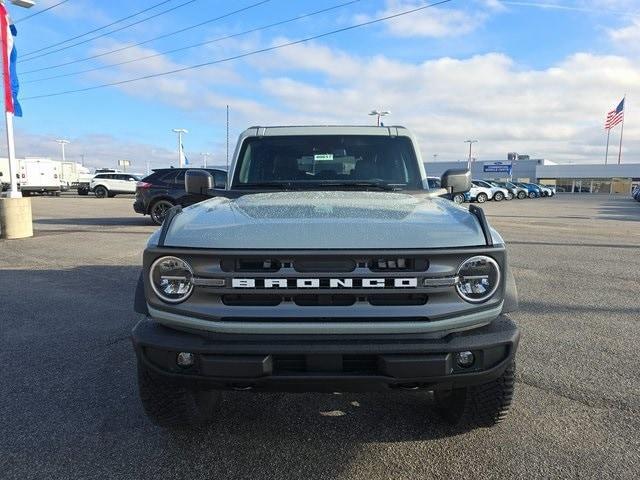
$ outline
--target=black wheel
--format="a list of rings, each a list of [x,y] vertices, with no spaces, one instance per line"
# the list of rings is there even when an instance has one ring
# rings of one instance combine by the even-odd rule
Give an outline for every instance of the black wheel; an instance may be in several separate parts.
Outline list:
[[[505,197],[503,193],[501,192],[496,192],[493,197],[494,201],[502,201]]]
[[[453,200],[455,203],[460,204],[464,202],[464,195],[460,193],[454,195]]]
[[[514,194],[511,192],[509,192],[506,198],[508,200],[510,200],[514,199]]]
[[[89,195],[87,194],[89,193],[88,189],[84,188],[78,188],[77,191],[78,195],[83,196]]]
[[[212,422],[220,402],[220,392],[191,390],[151,372],[145,366],[138,364],[138,378],[139,394],[145,413],[154,424],[164,428],[171,428],[202,425]]]
[[[485,203],[488,199],[488,198],[487,194],[483,193],[479,193],[476,198],[476,201],[479,203]]]
[[[149,213],[152,221],[157,225],[161,225],[169,209],[171,209],[174,205],[171,201],[167,200],[159,200],[154,202],[150,208]]]
[[[536,196],[537,196],[535,192],[529,192],[528,197],[531,198],[536,198]]]
[[[515,361],[513,361],[499,378],[486,384],[445,391],[436,391],[434,394],[438,409],[442,417],[449,423],[466,430],[481,427],[490,427],[502,421],[506,416],[513,400],[515,377]]]
[[[106,187],[102,186],[98,186],[94,189],[94,193],[97,198],[103,198],[107,197],[109,193]]]
[[[526,194],[524,191],[519,191],[517,195],[517,196],[518,199],[522,199],[526,198],[527,195]]]

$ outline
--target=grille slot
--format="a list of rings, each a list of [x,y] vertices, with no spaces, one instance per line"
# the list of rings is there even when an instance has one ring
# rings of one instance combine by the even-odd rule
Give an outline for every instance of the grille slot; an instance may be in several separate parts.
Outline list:
[[[370,270],[375,272],[410,271],[425,271],[428,269],[429,263],[427,259],[423,258],[389,257],[391,258],[378,258],[369,260],[367,265]]]
[[[299,306],[350,306],[356,303],[356,296],[352,295],[298,295],[293,297],[294,302]]]
[[[368,300],[371,305],[378,306],[408,306],[425,305],[428,299],[427,295],[421,294],[382,294],[380,295],[372,295],[368,296]]]
[[[269,258],[248,258],[246,259],[223,259],[221,262],[221,267],[223,271],[248,272],[278,272],[282,267],[281,260]]]
[[[293,263],[294,269],[299,272],[305,273],[320,272],[351,272],[355,270],[357,264],[354,260],[348,259],[309,259],[308,258],[295,260]]]
[[[244,295],[231,294],[222,296],[222,302],[228,306],[278,306],[282,301],[282,296],[278,295]]]

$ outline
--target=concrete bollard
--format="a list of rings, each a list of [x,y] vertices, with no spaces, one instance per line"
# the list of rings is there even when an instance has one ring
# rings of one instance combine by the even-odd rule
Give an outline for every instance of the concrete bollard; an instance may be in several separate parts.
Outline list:
[[[31,202],[31,198],[0,198],[0,237],[7,239],[15,239],[33,237],[33,232]]]

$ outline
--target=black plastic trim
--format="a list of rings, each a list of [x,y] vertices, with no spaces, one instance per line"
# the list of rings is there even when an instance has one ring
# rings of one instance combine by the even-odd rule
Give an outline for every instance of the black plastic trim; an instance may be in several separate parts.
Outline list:
[[[469,211],[477,218],[479,222],[484,235],[487,246],[492,247],[493,245],[493,241],[490,229],[483,210],[475,205],[469,205]]]
[[[161,229],[161,231],[158,242],[158,246],[164,247],[165,240],[170,226],[175,216],[182,212],[182,208],[180,205],[176,205],[168,211],[164,219]]]

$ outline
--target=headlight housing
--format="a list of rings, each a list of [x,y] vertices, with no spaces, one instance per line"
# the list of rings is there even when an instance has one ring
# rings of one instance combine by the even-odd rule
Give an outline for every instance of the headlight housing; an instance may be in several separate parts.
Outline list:
[[[193,290],[193,271],[189,264],[185,261],[177,257],[171,256],[164,256],[154,261],[150,269],[149,276],[150,284],[155,294],[163,301],[169,303],[179,303],[185,301],[191,294]]]
[[[472,303],[482,303],[489,299],[496,291],[500,283],[501,278],[499,265],[493,258],[483,255],[467,258],[459,267],[457,273],[458,280],[456,284],[456,289],[459,295],[466,301]]]

